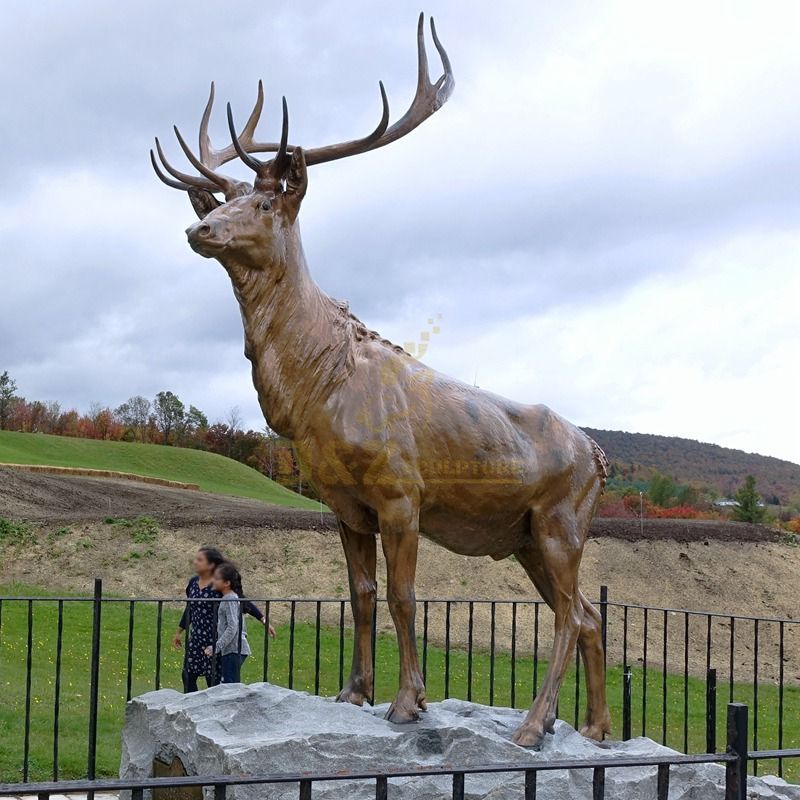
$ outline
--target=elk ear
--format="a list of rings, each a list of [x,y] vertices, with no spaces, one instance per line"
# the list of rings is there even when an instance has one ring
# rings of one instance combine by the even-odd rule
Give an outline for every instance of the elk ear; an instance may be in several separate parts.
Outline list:
[[[198,217],[202,220],[209,213],[222,204],[213,194],[205,190],[190,188],[188,191],[190,201]]]
[[[292,210],[292,221],[297,216],[302,201],[307,189],[308,181],[307,168],[303,149],[300,147],[295,147],[292,152],[290,163],[286,175],[286,185],[285,194]]]

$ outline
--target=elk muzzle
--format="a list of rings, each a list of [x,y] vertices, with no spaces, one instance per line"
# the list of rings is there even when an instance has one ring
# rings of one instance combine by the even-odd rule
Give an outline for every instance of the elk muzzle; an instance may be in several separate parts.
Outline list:
[[[226,245],[223,227],[218,221],[205,219],[197,222],[186,229],[187,238],[190,245],[194,251],[203,256],[211,257]]]

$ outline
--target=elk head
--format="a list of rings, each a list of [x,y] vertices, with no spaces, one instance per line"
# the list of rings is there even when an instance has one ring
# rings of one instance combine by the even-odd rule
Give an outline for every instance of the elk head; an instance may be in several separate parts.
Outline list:
[[[406,113],[389,127],[389,107],[383,84],[379,83],[383,114],[375,130],[364,138],[306,150],[288,143],[288,108],[284,97],[281,139],[278,143],[258,142],[254,139],[264,102],[263,84],[259,81],[257,101],[242,131],[237,135],[230,103],[227,107],[227,117],[232,143],[220,151],[212,147],[208,134],[208,125],[214,101],[214,83],[200,124],[199,157],[193,153],[175,126],[175,134],[186,157],[200,175],[190,175],[177,170],[168,162],[158,139],[150,153],[152,164],[159,178],[169,186],[187,191],[200,221],[186,230],[191,247],[202,256],[216,258],[228,269],[261,270],[275,262],[295,224],[307,186],[307,167],[377,149],[406,135],[439,109],[447,100],[455,84],[448,56],[438,38],[433,19],[430,20],[432,37],[445,71],[434,84],[430,81],[424,35],[424,15],[420,14],[417,33],[418,53],[418,79],[416,93]],[[218,173],[218,167],[238,157],[254,171],[253,185]],[[270,161],[260,161],[252,153],[275,152]],[[224,195],[224,203],[217,199],[216,194]],[[162,171],[159,160],[168,174]]]

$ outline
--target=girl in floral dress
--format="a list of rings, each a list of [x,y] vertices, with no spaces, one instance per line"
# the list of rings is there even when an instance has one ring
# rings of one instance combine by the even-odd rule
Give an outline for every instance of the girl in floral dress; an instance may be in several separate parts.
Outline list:
[[[183,676],[184,692],[198,691],[198,679],[204,677],[208,687],[219,683],[221,675],[218,659],[205,657],[204,649],[215,643],[215,622],[218,602],[202,602],[202,600],[218,600],[222,596],[213,587],[213,578],[216,567],[228,562],[218,549],[211,547],[202,547],[194,557],[194,566],[196,575],[189,580],[185,592],[188,599],[183,615],[173,638],[173,647],[181,649],[185,630],[189,632],[184,661]],[[267,625],[267,620],[258,608],[249,600],[242,600],[242,611],[258,620],[263,625]],[[268,634],[274,638],[276,631],[269,625]]]

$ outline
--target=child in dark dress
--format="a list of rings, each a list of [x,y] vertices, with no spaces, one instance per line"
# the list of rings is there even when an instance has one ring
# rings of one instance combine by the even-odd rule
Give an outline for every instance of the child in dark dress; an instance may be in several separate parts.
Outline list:
[[[187,604],[173,639],[173,645],[177,650],[182,647],[184,632],[188,630],[189,634],[184,660],[183,681],[185,693],[198,691],[198,679],[204,677],[208,687],[218,684],[221,676],[219,660],[206,657],[203,650],[215,643],[215,622],[218,602],[201,602],[222,597],[213,586],[214,571],[222,564],[227,563],[221,552],[214,547],[203,547],[197,553],[194,559],[195,576],[190,579],[186,587]],[[242,611],[258,620],[263,625],[267,624],[266,618],[251,601],[243,601]],[[268,634],[274,638],[276,631],[269,625]]]

